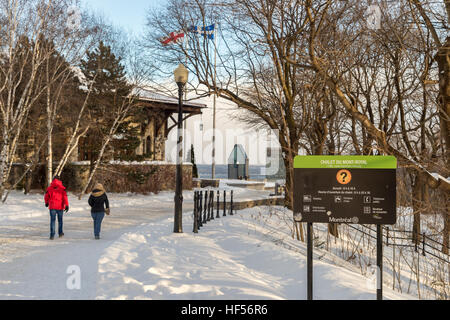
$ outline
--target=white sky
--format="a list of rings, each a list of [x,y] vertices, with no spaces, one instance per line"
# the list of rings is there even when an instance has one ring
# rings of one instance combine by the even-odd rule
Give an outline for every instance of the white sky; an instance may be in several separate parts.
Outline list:
[[[234,119],[232,115],[239,111],[235,105],[224,99],[217,99],[216,104],[216,164],[227,164],[229,156],[235,144],[242,144],[250,160],[250,164],[266,165],[266,133],[262,131],[258,132],[249,128],[246,124]],[[185,156],[193,143],[197,164],[211,164],[212,160],[213,104],[213,96],[206,98],[197,101],[207,105],[207,108],[203,109],[203,114],[195,116],[187,120],[185,139],[186,145],[184,154]],[[176,128],[170,132],[166,146],[166,159],[174,162],[176,155]],[[203,123],[203,130],[199,129]],[[170,122],[169,126],[174,122]]]

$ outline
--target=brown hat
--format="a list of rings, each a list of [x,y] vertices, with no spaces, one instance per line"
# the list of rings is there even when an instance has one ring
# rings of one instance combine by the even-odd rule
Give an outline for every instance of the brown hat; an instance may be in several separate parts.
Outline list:
[[[103,185],[99,183],[96,183],[94,186],[94,187],[91,194],[96,197],[98,197],[104,194],[105,192]]]

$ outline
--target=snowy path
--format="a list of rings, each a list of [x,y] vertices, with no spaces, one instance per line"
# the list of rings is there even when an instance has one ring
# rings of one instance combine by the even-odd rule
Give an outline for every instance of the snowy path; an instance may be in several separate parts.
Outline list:
[[[7,222],[0,224],[0,299],[94,299],[96,295],[96,282],[98,267],[98,260],[104,250],[110,246],[123,234],[130,231],[143,224],[173,215],[173,194],[164,193],[156,196],[150,201],[144,196],[129,198],[122,196],[116,201],[111,203],[112,209],[111,216],[105,218],[102,225],[101,241],[93,240],[92,220],[85,198],[79,201],[74,197],[69,196],[71,207],[69,214],[64,216],[64,229],[65,237],[60,239],[56,237],[54,241],[49,241],[49,221],[48,212],[40,201],[40,195],[34,196],[30,203],[30,208],[27,212],[28,218],[23,219],[24,211],[20,212],[21,218],[10,214]],[[73,265],[80,267],[82,280],[82,290],[68,290],[66,284],[68,277],[67,268]],[[189,195],[185,194],[186,201],[183,207],[184,212],[192,211],[192,205],[189,201]]]
[[[106,216],[102,224],[101,241],[93,240],[93,228],[86,196],[80,202],[74,195],[69,195],[70,211],[64,218],[64,238],[60,239],[56,237],[54,241],[49,241],[49,221],[48,210],[43,206],[42,195],[38,194],[27,196],[17,193],[10,196],[6,212],[0,205],[0,299],[96,299],[96,287],[99,259],[107,248],[113,245],[122,235],[133,231],[137,227],[166,218],[173,217],[173,193],[164,192],[152,196],[117,194],[110,195],[112,211],[111,216]],[[68,276],[67,271],[68,266],[77,266],[81,269],[82,283],[82,290],[68,290],[66,284]],[[241,190],[235,193],[235,200],[265,197],[268,192],[249,190]],[[184,191],[183,213],[188,216],[193,211],[192,192]],[[192,224],[184,224],[185,232],[191,232]]]
[[[198,234],[192,234],[192,192],[185,192],[184,197],[183,234],[173,234],[173,192],[146,196],[142,195],[112,194],[110,200],[112,209],[111,216],[105,218],[100,241],[93,240],[92,221],[85,197],[81,202],[72,196],[68,197],[72,208],[64,221],[65,238],[48,240],[49,226],[48,212],[42,203],[42,195],[25,196],[14,192],[7,205],[0,206],[0,299],[216,299],[233,300],[262,299],[305,299],[306,268],[305,245],[286,234],[286,220],[268,214],[267,208],[255,208],[239,211],[236,215],[214,220],[205,225]],[[354,267],[336,257],[330,257],[314,262],[315,299],[375,299],[375,292],[366,278]],[[81,288],[73,290],[68,289],[67,282],[72,276],[66,272],[71,265],[80,269]],[[411,299],[412,297],[385,289],[386,299]],[[236,192],[236,199],[247,197],[249,192]],[[341,267],[334,264],[333,259],[339,260]]]

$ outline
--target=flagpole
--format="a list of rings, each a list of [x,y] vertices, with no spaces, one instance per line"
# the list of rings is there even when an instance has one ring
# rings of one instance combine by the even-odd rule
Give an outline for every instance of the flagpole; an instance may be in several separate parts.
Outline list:
[[[188,36],[186,31],[185,38],[185,65],[187,69],[188,59],[188,52],[189,48],[188,43],[189,45],[188,39],[189,41]],[[184,134],[183,145],[184,143],[183,149],[185,153],[185,155],[183,155],[183,158],[185,158],[184,156],[188,154],[187,152],[186,145],[186,128],[187,124],[185,123],[188,121],[184,121],[183,124],[183,128]],[[187,101],[187,86],[185,86],[184,90],[184,100]]]
[[[215,87],[213,99],[213,127],[212,148],[212,179],[215,179],[215,163],[216,133],[216,75],[216,70],[217,48],[217,41],[216,30],[216,26],[214,26],[214,78],[213,82]]]

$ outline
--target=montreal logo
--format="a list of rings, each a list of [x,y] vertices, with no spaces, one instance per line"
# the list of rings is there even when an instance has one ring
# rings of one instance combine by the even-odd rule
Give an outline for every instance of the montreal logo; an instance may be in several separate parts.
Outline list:
[[[329,217],[329,222],[336,223],[347,223],[358,224],[359,220],[359,218],[355,216],[356,217],[348,218],[341,218]]]

